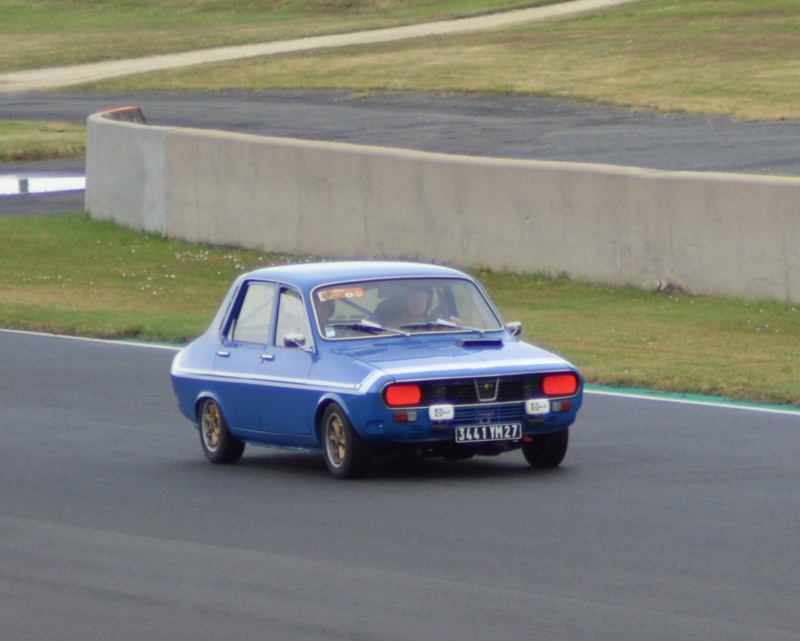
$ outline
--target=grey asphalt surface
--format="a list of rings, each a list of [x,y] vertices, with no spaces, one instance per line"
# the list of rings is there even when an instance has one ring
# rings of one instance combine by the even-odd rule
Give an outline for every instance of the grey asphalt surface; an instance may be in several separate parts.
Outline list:
[[[521,97],[433,96],[408,93],[379,93],[359,98],[345,92],[302,92],[278,91],[261,93],[184,93],[152,92],[137,94],[28,93],[0,95],[0,119],[84,121],[90,114],[111,108],[130,105],[141,106],[149,124],[222,130],[253,134],[396,147],[452,154],[610,164],[680,171],[722,172],[800,176],[800,121],[745,123],[726,117],[641,113],[613,107],[583,105],[559,100]],[[26,202],[0,199],[0,215],[41,211],[40,205],[26,210]],[[66,207],[83,208],[82,194],[73,194]],[[69,163],[72,169],[83,170],[82,159]],[[64,210],[65,204],[53,202],[52,211]],[[4,166],[0,172],[18,171],[20,167]]]
[[[409,468],[396,464],[376,469],[362,482],[334,482],[319,456],[249,448],[238,467],[211,466],[203,458],[195,430],[178,414],[167,377],[173,351],[0,332],[3,460],[0,470],[0,618],[3,638],[15,640],[157,639],[392,640],[676,641],[796,641],[800,636],[800,536],[798,416],[589,395],[578,421],[564,467],[548,472],[532,472],[518,454],[452,464],[430,461]]]

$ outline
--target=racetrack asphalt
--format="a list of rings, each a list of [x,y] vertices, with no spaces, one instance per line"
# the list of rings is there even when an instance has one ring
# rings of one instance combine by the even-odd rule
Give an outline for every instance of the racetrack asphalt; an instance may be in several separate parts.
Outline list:
[[[197,431],[178,413],[168,376],[173,349],[0,331],[0,396],[4,457],[0,470],[0,610],[3,639],[81,641],[92,639],[343,641],[489,641],[534,639],[538,641],[796,641],[800,636],[797,613],[800,504],[797,491],[797,461],[800,454],[796,415],[589,394],[574,429],[565,464],[556,470],[529,470],[519,452],[453,463],[430,459],[410,464],[380,460],[362,483],[331,480],[319,455],[249,447],[237,466],[209,466],[201,452]]]

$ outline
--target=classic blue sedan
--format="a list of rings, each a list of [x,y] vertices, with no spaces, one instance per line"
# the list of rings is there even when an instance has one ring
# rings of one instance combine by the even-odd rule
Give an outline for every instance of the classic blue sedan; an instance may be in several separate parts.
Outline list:
[[[559,357],[518,340],[519,323],[504,324],[482,287],[467,274],[441,266],[396,262],[334,262],[271,267],[244,274],[235,281],[208,330],[176,355],[170,374],[181,412],[199,429],[201,447],[212,463],[233,463],[241,459],[246,443],[321,451],[330,474],[341,479],[361,476],[372,458],[384,453],[464,459],[477,455],[494,455],[519,449],[532,467],[554,467],[561,463],[568,448],[569,430],[581,405],[583,381],[579,370]]]

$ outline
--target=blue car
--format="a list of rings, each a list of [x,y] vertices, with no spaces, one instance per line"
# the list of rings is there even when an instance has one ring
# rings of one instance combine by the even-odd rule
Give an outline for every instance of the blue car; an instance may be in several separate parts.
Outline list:
[[[561,463],[568,448],[569,430],[582,403],[583,379],[578,370],[560,357],[518,340],[519,323],[504,324],[482,287],[466,273],[440,266],[398,262],[333,262],[270,267],[244,274],[235,281],[208,330],[176,355],[170,372],[180,411],[199,429],[202,450],[211,463],[234,463],[242,457],[246,443],[321,451],[330,474],[338,478],[360,477],[374,457],[389,453],[460,460],[477,455],[494,455],[520,449],[531,467],[554,467]]]

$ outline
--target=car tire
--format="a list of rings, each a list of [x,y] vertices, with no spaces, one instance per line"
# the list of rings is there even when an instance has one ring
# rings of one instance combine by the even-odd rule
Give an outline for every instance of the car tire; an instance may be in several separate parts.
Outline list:
[[[556,467],[561,464],[567,452],[569,440],[569,429],[566,428],[559,431],[547,434],[536,435],[531,442],[523,444],[522,449],[523,455],[530,466],[536,468],[549,468]]]
[[[331,404],[326,409],[323,415],[321,432],[323,449],[326,465],[330,473],[338,479],[351,479],[363,476],[370,458],[369,446],[360,438],[353,428],[349,419],[341,407],[336,404]]]
[[[234,437],[230,434],[224,415],[216,402],[212,399],[206,399],[201,403],[198,415],[198,422],[200,430],[201,445],[204,453],[210,462],[217,464],[232,464],[238,462],[242,456],[245,448],[245,443]]]

